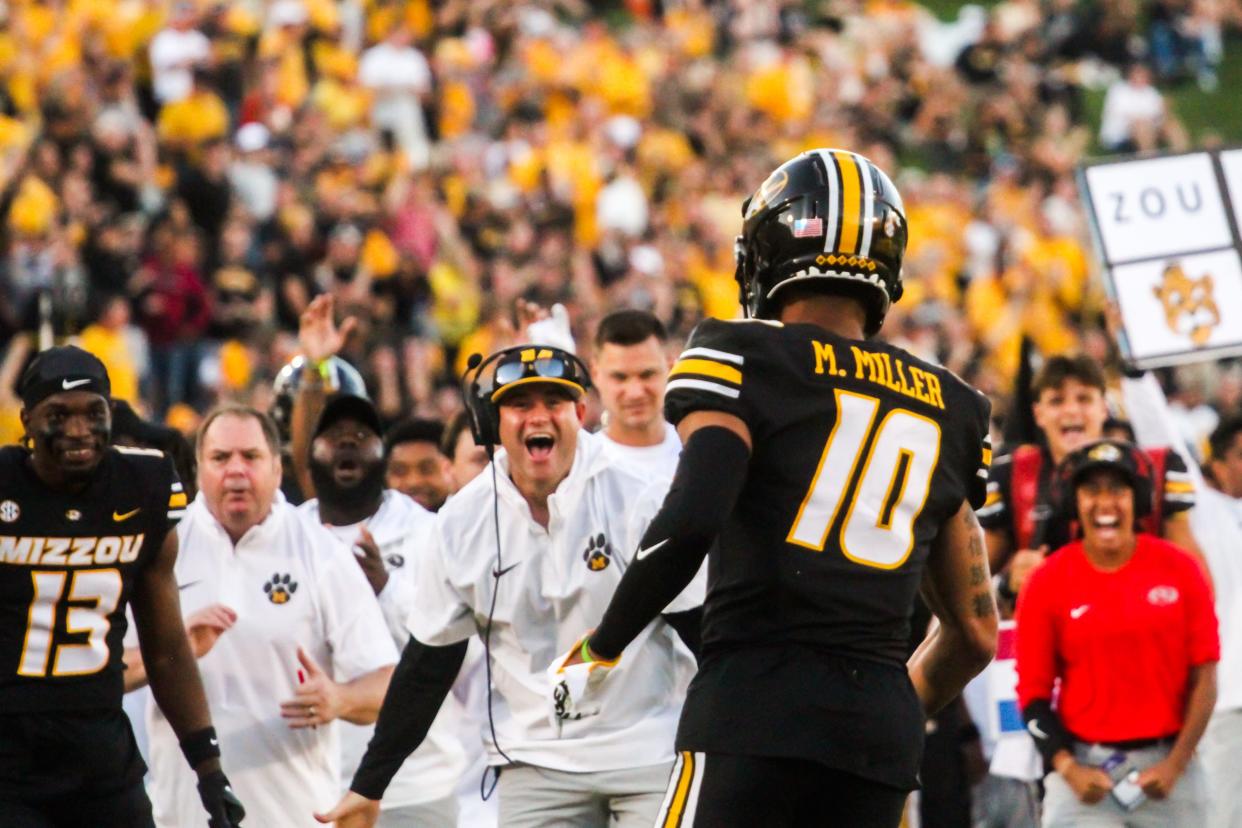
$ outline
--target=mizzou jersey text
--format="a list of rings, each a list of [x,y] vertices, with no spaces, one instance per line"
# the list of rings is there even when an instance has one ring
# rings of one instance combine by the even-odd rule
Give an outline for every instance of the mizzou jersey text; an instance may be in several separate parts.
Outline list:
[[[168,531],[184,511],[187,500],[170,461],[158,450],[109,448],[86,490],[70,496],[49,490],[31,470],[28,450],[16,447],[0,448],[0,709],[3,713],[120,709],[123,686],[123,642],[126,626],[125,609],[133,588],[134,577],[158,551]]]
[[[703,619],[703,662],[691,688],[679,732],[678,749],[806,757],[895,786],[913,788],[922,735],[921,711],[905,670],[911,609],[932,541],[941,525],[969,501],[975,508],[983,502],[990,451],[988,440],[989,402],[951,373],[883,343],[839,338],[814,325],[706,320],[697,328],[670,374],[665,415],[674,424],[698,409],[730,413],[745,421],[753,440],[748,476],[737,504],[710,553],[708,590]],[[757,710],[753,699],[781,699],[774,709]],[[871,727],[877,736],[850,740]]]

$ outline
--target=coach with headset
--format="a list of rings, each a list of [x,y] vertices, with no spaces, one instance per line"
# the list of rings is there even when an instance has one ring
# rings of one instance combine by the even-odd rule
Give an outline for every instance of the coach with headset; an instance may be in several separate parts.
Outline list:
[[[602,614],[665,491],[614,460],[595,437],[582,430],[589,373],[576,357],[558,348],[530,345],[501,350],[475,366],[465,394],[477,444],[501,447],[490,467],[448,501],[438,514],[429,548],[420,561],[408,642],[382,709],[375,736],[346,797],[319,821],[369,826],[390,778],[425,735],[460,666],[469,636],[478,633],[488,649],[490,697],[486,740],[490,765],[498,770],[499,823],[511,828],[557,824],[581,826],[651,826],[660,807],[673,759],[673,736],[688,683],[693,673],[703,583],[694,583],[632,643],[589,708],[548,704],[553,691],[544,667]]]
[[[1175,544],[1135,531],[1136,522],[1151,506],[1152,473],[1145,455],[1131,443],[1100,439],[1067,456],[1057,473],[1065,511],[1081,525],[1082,540],[1065,546],[1032,573],[1018,601],[1017,691],[1027,725],[1052,772],[1046,778],[1043,826],[1092,826],[1195,828],[1206,823],[1207,792],[1203,771],[1194,753],[1214,707],[1219,642],[1210,589],[1198,561]],[[1053,707],[1054,684],[1061,686]]]

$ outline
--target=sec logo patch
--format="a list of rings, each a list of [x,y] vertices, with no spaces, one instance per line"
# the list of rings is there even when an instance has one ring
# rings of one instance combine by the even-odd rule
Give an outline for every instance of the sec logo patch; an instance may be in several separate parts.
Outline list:
[[[0,520],[9,523],[17,521],[20,517],[21,511],[19,505],[13,500],[7,499],[0,503]]]

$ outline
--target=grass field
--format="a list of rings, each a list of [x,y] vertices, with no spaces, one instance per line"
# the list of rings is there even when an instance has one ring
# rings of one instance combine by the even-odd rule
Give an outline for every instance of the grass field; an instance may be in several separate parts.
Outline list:
[[[1242,35],[1236,33],[1226,39],[1224,62],[1220,68],[1218,88],[1212,93],[1204,93],[1192,82],[1167,90],[1171,96],[1173,109],[1184,122],[1197,145],[1210,138],[1217,137],[1226,144],[1242,144]],[[941,20],[949,21],[956,18],[959,10],[965,3],[960,0],[919,0]],[[1087,109],[1093,130],[1098,128],[1103,90],[1089,93],[1087,103]],[[975,0],[978,4],[987,7],[995,5],[991,0]]]

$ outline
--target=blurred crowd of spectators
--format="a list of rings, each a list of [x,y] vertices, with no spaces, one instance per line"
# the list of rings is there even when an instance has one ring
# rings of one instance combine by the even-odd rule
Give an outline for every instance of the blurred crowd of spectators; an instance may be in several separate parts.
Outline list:
[[[822,145],[854,148],[896,175],[911,226],[905,297],[886,325],[887,337],[949,366],[1005,404],[1024,334],[1046,353],[1081,348],[1105,356],[1101,296],[1072,171],[1088,153],[1185,147],[1188,139],[1162,91],[1181,82],[1213,90],[1227,35],[1242,19],[1240,0],[1005,0],[987,9],[968,5],[948,24],[908,0],[630,0],[610,6],[578,0],[8,0],[0,6],[0,325],[8,349],[0,373],[0,439],[20,436],[12,383],[34,347],[71,335],[106,360],[116,396],[185,430],[205,407],[225,395],[267,405],[272,376],[296,350],[297,319],[312,297],[326,291],[361,325],[343,355],[362,371],[383,415],[445,416],[457,406],[453,377],[470,353],[508,343],[516,300],[566,304],[581,338],[608,309],[651,308],[680,338],[704,315],[737,315],[732,253],[742,198],[777,164],[801,150]],[[1223,364],[1185,384],[1193,406],[1238,383],[1238,365]],[[1106,91],[1100,124],[1088,122],[1089,91]]]

